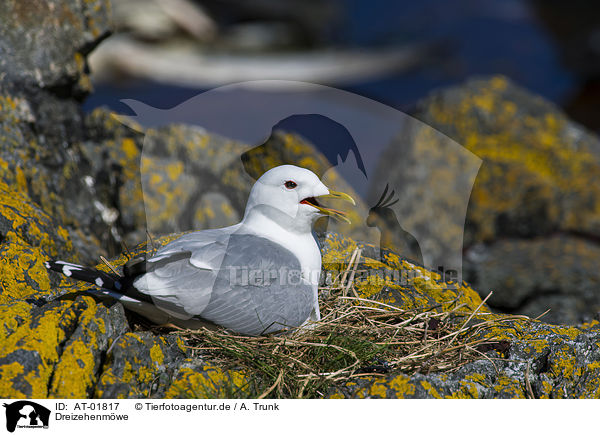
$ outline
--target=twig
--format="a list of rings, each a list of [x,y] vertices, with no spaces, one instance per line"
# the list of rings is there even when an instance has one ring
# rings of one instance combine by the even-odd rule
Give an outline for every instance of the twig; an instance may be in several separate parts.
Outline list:
[[[121,240],[121,246],[123,251],[125,252],[125,256],[128,261],[132,258],[132,254],[124,240]]]
[[[551,311],[551,308],[548,309],[544,312],[533,319],[534,320],[538,320],[544,316],[549,312]]]
[[[493,293],[491,290],[490,292],[486,297],[477,307],[469,317],[463,324],[461,328],[461,330],[463,329],[485,303],[491,296]],[[447,347],[448,347],[453,343],[456,338],[457,335],[455,335],[448,344]]]
[[[354,283],[354,278],[360,261],[362,250],[358,249],[354,264],[354,266],[348,281],[344,294],[348,294],[348,291],[351,287],[354,294],[357,298],[359,297],[353,285]]]
[[[340,280],[340,285],[342,289],[344,288],[347,276],[349,274],[355,259],[358,252],[358,248],[355,248],[350,258],[347,266]]]
[[[146,233],[150,241],[152,250],[152,256],[156,253],[157,249],[158,248],[155,248],[154,240],[153,240],[152,236],[148,230],[146,228]]]
[[[530,361],[528,361],[526,366],[525,377],[525,382],[528,395],[528,398],[533,399],[535,399],[535,395],[532,388],[529,378],[530,372]]]
[[[369,299],[357,297],[341,296],[340,295],[339,299],[344,299],[355,300],[363,302],[366,302],[383,306],[392,309],[396,311],[405,312],[407,312],[397,307],[377,301]]]
[[[303,395],[305,389],[307,385],[310,382],[310,378],[306,378],[302,385],[301,389],[297,397],[299,399],[301,399]]]
[[[105,257],[101,256],[100,257],[101,261],[115,274],[120,277],[122,277],[122,276],[112,265]]]
[[[262,399],[264,398],[269,394],[278,386],[281,381],[282,380],[284,371],[280,370],[279,374],[274,384],[272,385],[264,392],[259,396],[258,395],[258,399]]]

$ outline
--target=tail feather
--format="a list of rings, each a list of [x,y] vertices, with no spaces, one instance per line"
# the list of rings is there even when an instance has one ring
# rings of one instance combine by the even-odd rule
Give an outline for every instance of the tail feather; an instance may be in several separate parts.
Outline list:
[[[209,322],[197,318],[181,319],[170,313],[155,306],[151,297],[138,291],[132,284],[135,278],[146,271],[145,261],[136,260],[124,268],[124,276],[122,277],[93,268],[62,261],[45,261],[46,268],[62,274],[68,277],[92,283],[101,288],[96,290],[89,290],[90,293],[102,298],[108,298],[118,300],[127,308],[143,316],[157,324],[173,323],[182,328],[197,329],[204,327],[215,327]]]
[[[63,274],[68,277],[92,283],[104,289],[120,292],[123,288],[123,284],[120,277],[117,275],[104,272],[97,269],[76,264],[60,261],[47,261],[45,264],[46,268]]]

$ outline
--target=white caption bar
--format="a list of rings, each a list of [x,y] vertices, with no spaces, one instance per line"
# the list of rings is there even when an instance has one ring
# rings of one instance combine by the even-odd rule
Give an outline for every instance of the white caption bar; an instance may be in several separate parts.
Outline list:
[[[267,434],[308,433],[371,433],[375,430],[390,429],[395,433],[492,434],[504,434],[508,431],[524,432],[528,430],[546,434],[563,433],[586,433],[591,429],[596,430],[595,412],[599,402],[590,400],[536,401],[514,400],[249,400],[152,400],[140,399],[118,400],[55,400],[1,399],[3,404],[0,433],[31,434],[83,434],[108,433],[121,434],[128,430],[145,435],[179,432],[221,434],[234,432]]]

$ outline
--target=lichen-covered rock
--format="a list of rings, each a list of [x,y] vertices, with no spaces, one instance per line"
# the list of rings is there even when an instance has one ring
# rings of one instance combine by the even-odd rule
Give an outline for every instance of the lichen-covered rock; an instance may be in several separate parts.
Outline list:
[[[558,230],[578,232],[592,236],[600,236],[600,186],[593,182],[600,174],[600,142],[597,137],[571,121],[553,104],[518,87],[503,77],[496,77],[491,79],[478,79],[469,81],[465,85],[442,90],[422,102],[416,115],[429,125],[445,133],[484,160],[474,186],[468,216],[468,246],[475,241],[492,241],[500,237],[528,237],[544,235]]]
[[[327,398],[589,398],[600,398],[600,345],[600,324],[595,322],[577,327],[564,327],[554,326],[531,320],[510,320],[500,328],[494,328],[485,334],[486,338],[503,341],[503,349],[489,350],[485,358],[464,365],[454,372],[439,374],[390,374],[384,377],[364,377],[333,388],[327,394]]]
[[[113,342],[107,354],[102,372],[97,382],[93,396],[97,398],[133,398],[164,397],[167,388],[183,360],[185,353],[174,336],[160,337],[145,331],[137,333],[128,333],[120,336]]]
[[[8,0],[3,3],[0,13],[0,26],[3,30],[0,36],[0,70],[4,71],[0,78],[0,83],[4,82],[24,88],[46,88],[69,93],[76,91],[89,91],[90,87],[88,76],[85,72],[87,66],[85,57],[110,30],[109,24],[110,4],[108,0],[79,1],[32,0],[30,1]]]
[[[251,375],[237,370],[226,370],[220,367],[208,364],[206,365],[199,365],[195,360],[187,360],[181,366],[177,375],[165,395],[165,398],[208,398],[212,399],[219,398],[248,398],[253,397],[251,386]]]
[[[590,290],[597,282],[593,265],[600,261],[597,245],[600,231],[600,142],[597,137],[568,119],[556,106],[518,87],[503,77],[470,80],[463,85],[441,90],[422,102],[415,116],[455,140],[483,160],[472,191],[465,226],[465,279],[485,294],[488,288],[496,290],[489,302],[491,306],[535,316],[551,308],[550,321],[573,324],[594,317],[600,307],[599,293]],[[443,166],[459,164],[449,159]]]
[[[112,255],[121,250],[120,240],[124,231],[119,219],[120,198],[116,194],[127,175],[131,180],[132,164],[124,165],[111,149],[132,149],[129,143],[123,144],[125,127],[104,129],[100,140],[93,117],[85,118],[80,107],[80,99],[91,90],[86,60],[86,56],[110,31],[110,3],[104,0],[78,1],[39,0],[24,2],[10,0],[4,3],[0,15],[0,25],[3,29],[0,41],[0,179],[29,198],[55,220],[57,225],[68,231],[74,251],[80,260],[86,262],[97,260],[100,254]],[[135,137],[135,132],[128,131],[129,138]],[[139,171],[139,162],[135,166]]]
[[[74,296],[70,299],[57,300],[38,307],[22,302],[0,305],[0,316],[4,325],[1,331],[3,344],[0,349],[0,396],[19,398],[44,398],[49,397],[72,398],[90,397],[93,390],[103,357],[110,343],[127,327],[121,306],[116,305],[111,309],[97,304],[90,296]]]
[[[454,276],[443,276],[438,272],[431,271],[406,259],[391,251],[385,251],[382,259],[380,249],[372,245],[361,244],[349,238],[330,233],[323,240],[321,244],[323,267],[322,279],[327,280],[335,279],[334,275],[340,274],[345,271],[355,249],[361,249],[361,256],[354,275],[354,286],[359,297],[368,298],[406,310],[419,309],[430,307],[435,310],[447,310],[459,304],[464,305],[467,310],[475,310],[482,302],[480,295],[465,282],[457,282]],[[487,307],[483,306],[481,311],[488,312]]]
[[[146,219],[140,174],[140,167],[144,136],[139,126],[130,127],[122,123],[115,114],[99,107],[84,118],[85,138],[81,143],[80,152],[88,167],[84,191],[87,196],[94,199],[96,221],[92,224],[84,220],[85,228],[94,230],[94,235],[99,234],[102,245],[108,248],[110,257],[122,251],[122,245],[116,242],[124,241],[128,245],[135,245],[145,238]],[[100,231],[108,225],[108,231],[104,230],[104,237]]]
[[[109,307],[103,305],[90,303],[89,308],[77,320],[77,325],[63,345],[59,360],[54,368],[49,389],[48,396],[58,398],[71,398],[90,397],[95,388],[106,353],[117,339],[128,330],[122,306],[115,304]]]
[[[600,312],[600,299],[598,294],[600,247],[597,243],[581,238],[558,234],[532,240],[524,239],[502,239],[488,246],[478,245],[470,250],[466,267],[466,275],[477,277],[478,289],[495,289],[494,297],[494,307],[506,312],[521,312],[537,316],[550,309],[548,313],[544,315],[543,320],[550,323],[580,324],[582,319],[592,320],[595,314]],[[506,271],[511,271],[508,277]]]
[[[97,260],[100,254],[113,255],[121,249],[119,241],[128,228],[121,225],[120,217],[121,198],[115,193],[130,188],[124,179],[135,179],[134,175],[139,171],[139,156],[137,161],[131,151],[135,146],[135,140],[141,141],[139,134],[124,127],[105,130],[104,135],[99,138],[93,117],[84,120],[76,101],[58,98],[40,91],[33,97],[20,95],[0,89],[0,180],[29,198],[54,219],[59,226],[68,231],[74,250],[82,262]]]
[[[56,277],[49,277],[43,263],[51,256],[63,256],[66,260],[73,257],[71,253],[72,245],[68,232],[34,203],[23,193],[18,184],[12,188],[0,180],[0,304],[14,301],[35,300],[47,300],[58,292],[55,286],[59,283],[60,279]]]

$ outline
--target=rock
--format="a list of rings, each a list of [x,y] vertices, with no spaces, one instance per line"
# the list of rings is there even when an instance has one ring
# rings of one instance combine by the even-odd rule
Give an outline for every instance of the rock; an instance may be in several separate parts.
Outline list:
[[[349,238],[329,233],[323,240],[321,246],[324,273],[322,275],[323,280],[334,279],[333,275],[344,272],[355,249],[361,249],[361,255],[355,275],[354,286],[359,297],[368,298],[406,310],[419,309],[430,306],[432,310],[447,310],[462,303],[468,310],[475,310],[481,303],[481,297],[465,282],[457,282],[455,276],[442,275],[415,264],[393,252],[384,250],[382,257],[379,247],[359,243]],[[483,306],[483,312],[488,312],[487,307]]]
[[[600,398],[600,366],[598,362],[600,351],[597,343],[600,338],[600,323],[595,322],[577,327],[560,327],[529,320],[509,321],[505,326],[488,334],[488,338],[503,339],[506,344],[504,349],[488,351],[486,358],[465,365],[448,374],[393,374],[383,377],[368,377],[333,388],[327,393],[326,398],[542,398]]]
[[[122,251],[121,241],[130,246],[135,245],[145,238],[146,216],[140,175],[140,168],[144,136],[140,131],[141,127],[131,128],[119,121],[115,114],[102,109],[96,109],[84,118],[85,138],[78,153],[87,164],[83,194],[87,196],[87,200],[78,199],[77,203],[80,208],[91,202],[95,209],[80,220],[86,232],[91,232],[99,241],[110,257]],[[97,262],[97,257],[90,262]],[[91,216],[94,220],[89,222]]]
[[[54,93],[65,95],[82,94],[88,92],[91,88],[86,71],[86,55],[110,32],[109,19],[110,3],[106,0],[97,0],[82,2],[74,0],[61,1],[55,0],[36,0],[24,2],[17,0],[6,0],[0,13],[0,25],[3,30],[0,40],[0,69],[4,72],[0,77],[0,84],[35,92],[39,87]]]
[[[113,343],[107,355],[102,371],[97,380],[93,397],[98,398],[134,398],[165,397],[165,393],[174,375],[178,370],[186,353],[174,336],[156,336],[149,332],[130,333],[118,337]]]
[[[466,245],[479,241],[489,242],[499,237],[526,237],[541,236],[558,230],[578,232],[591,237],[600,235],[600,219],[595,211],[600,199],[600,188],[593,182],[599,173],[600,142],[598,138],[572,122],[554,105],[518,87],[503,77],[470,80],[465,85],[444,90],[423,101],[415,116],[454,139],[484,160],[474,187],[468,214]]]
[[[108,139],[105,132],[102,138],[94,136],[99,116],[83,118],[74,100],[63,100],[41,93],[32,99],[9,93],[0,93],[0,126],[3,132],[3,145],[0,150],[0,180],[18,190],[56,220],[56,228],[68,231],[74,250],[84,262],[97,261],[100,255],[112,255],[121,250],[120,239],[133,223],[125,222],[122,226],[119,213],[120,201],[129,199],[114,194],[122,190],[131,191],[132,175],[139,171],[139,152],[136,147],[141,147],[141,136],[121,125],[120,129],[113,125]],[[43,103],[37,104],[36,99],[42,99]],[[135,224],[143,224],[143,220],[139,220]]]
[[[198,361],[188,360],[180,366],[180,370],[175,379],[164,397],[169,399],[180,398],[247,398],[256,397],[251,388],[252,381],[249,375],[240,371],[234,370],[226,370],[220,367],[212,365],[198,365]]]
[[[33,302],[48,301],[60,291],[56,288],[61,279],[48,276],[47,271],[44,266],[44,261],[51,256],[63,256],[67,259],[73,259],[71,240],[67,230],[59,224],[23,193],[23,188],[18,182],[10,186],[0,180],[0,303],[9,303],[15,301],[26,301]]]
[[[0,180],[19,189],[53,218],[60,227],[69,231],[72,245],[81,262],[97,261],[99,255],[112,255],[121,250],[120,240],[125,232],[120,224],[118,190],[126,175],[131,175],[131,166],[125,167],[123,158],[112,158],[117,152],[108,150],[112,147],[117,150],[126,146],[129,158],[136,132],[114,126],[108,136],[103,125],[104,138],[94,137],[99,116],[85,118],[82,113],[79,100],[91,90],[85,56],[110,32],[110,6],[107,1],[95,0],[86,2],[41,0],[30,2],[8,1],[0,13],[0,22],[4,31],[0,37],[0,58],[3,73],[0,78],[0,126],[3,138],[0,153]],[[129,139],[123,143],[124,135]]]
[[[415,115],[421,120],[451,137],[483,160],[472,191],[465,226],[465,279],[485,295],[492,288],[496,294],[489,300],[490,306],[535,317],[550,308],[552,322],[573,324],[596,316],[600,303],[597,292],[593,291],[596,273],[592,265],[599,262],[597,245],[600,234],[600,187],[596,181],[600,175],[600,142],[597,137],[571,121],[554,105],[518,87],[502,77],[475,79],[464,84],[437,92],[421,103]],[[450,160],[444,166],[459,167],[460,163]]]
[[[115,304],[112,309],[99,305],[89,296],[73,296],[69,299],[47,303],[39,307],[22,302],[0,305],[0,314],[4,326],[1,332],[4,345],[0,351],[0,396],[5,397],[24,398],[63,397],[61,398],[89,397],[93,390],[103,357],[111,341],[127,327],[122,307]]]
[[[563,234],[530,240],[518,239],[502,239],[488,246],[479,245],[472,248],[468,253],[466,276],[477,277],[478,288],[499,290],[494,293],[494,307],[505,312],[521,312],[535,317],[551,309],[542,319],[547,322],[558,323],[579,324],[582,320],[591,321],[596,313],[600,312],[600,303],[597,292],[597,284],[600,280],[597,262],[600,257],[600,245],[584,238],[568,236]]]

